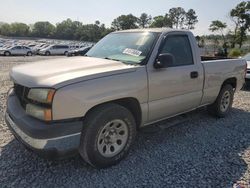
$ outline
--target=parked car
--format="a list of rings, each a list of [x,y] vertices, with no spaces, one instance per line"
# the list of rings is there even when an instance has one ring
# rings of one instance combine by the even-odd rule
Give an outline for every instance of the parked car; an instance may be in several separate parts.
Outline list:
[[[11,46],[13,47],[8,47],[0,49],[0,55],[8,56],[13,55],[23,55],[32,56],[33,52],[32,54],[32,49],[28,48],[30,47],[22,46]]]
[[[82,56],[86,54],[91,48],[90,46],[88,47],[83,47],[78,49],[72,50],[68,52],[68,56],[77,56],[81,55]]]
[[[39,54],[44,55],[48,55],[46,56],[53,55],[67,55],[70,49],[68,45],[52,45],[46,48],[42,48],[44,49],[39,50]]]
[[[18,140],[41,155],[52,157],[57,157],[79,152],[82,158],[94,167],[103,168],[116,164],[126,156],[135,139],[137,130],[142,127],[207,105],[209,113],[221,118],[226,116],[231,110],[234,94],[242,88],[245,78],[246,61],[241,59],[209,60],[206,56],[206,61],[201,61],[200,53],[193,34],[188,31],[165,29],[130,30],[116,32],[108,35],[96,44],[86,55],[88,57],[80,57],[48,60],[14,67],[9,74],[14,83],[14,90],[9,92],[5,119],[10,129]]]
[[[246,54],[243,58],[244,59],[247,61],[247,66],[246,81],[249,86],[250,84],[250,53]]]

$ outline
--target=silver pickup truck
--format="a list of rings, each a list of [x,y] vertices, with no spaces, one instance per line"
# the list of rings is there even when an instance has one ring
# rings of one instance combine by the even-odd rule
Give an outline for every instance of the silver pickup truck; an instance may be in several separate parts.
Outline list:
[[[207,106],[210,113],[218,117],[224,117],[229,113],[233,102],[234,93],[242,88],[245,79],[246,69],[246,61],[241,59],[232,59],[216,60],[206,57],[201,58],[195,39],[190,31],[163,29],[147,29],[145,30],[130,30],[111,33],[98,42],[84,57],[62,58],[18,66],[11,69],[10,76],[14,83],[14,87],[8,94],[6,121],[10,129],[18,140],[41,155],[53,158],[61,157],[79,152],[82,158],[94,167],[102,168],[117,164],[128,152],[135,139],[137,130],[146,125],[190,111],[203,106]]]

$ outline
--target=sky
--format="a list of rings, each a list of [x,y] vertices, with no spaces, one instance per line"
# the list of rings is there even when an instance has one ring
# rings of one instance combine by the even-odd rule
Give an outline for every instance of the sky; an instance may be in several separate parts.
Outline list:
[[[209,34],[210,32],[208,28],[212,20],[220,20],[227,23],[229,27],[233,26],[229,16],[230,10],[243,0],[164,0],[105,0],[39,0],[2,0],[0,7],[0,22],[6,22],[10,23],[15,22],[23,22],[27,24],[31,24],[37,21],[49,21],[54,24],[58,23],[65,19],[70,18],[74,20],[83,22],[84,24],[93,23],[97,20],[109,27],[113,19],[123,14],[129,14],[131,13],[136,16],[140,16],[140,14],[144,12],[151,15],[152,17],[160,15],[165,15],[171,7],[183,7],[186,11],[191,8],[195,10],[199,21],[195,27],[194,34],[198,35]]]

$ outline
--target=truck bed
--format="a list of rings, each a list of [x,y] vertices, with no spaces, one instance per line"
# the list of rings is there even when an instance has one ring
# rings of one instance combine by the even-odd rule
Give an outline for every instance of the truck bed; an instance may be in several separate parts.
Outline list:
[[[216,58],[211,57],[209,58],[205,58],[205,59],[202,63],[203,69],[205,74],[204,80],[203,95],[202,104],[205,104],[210,103],[215,101],[218,94],[224,81],[228,79],[236,79],[238,84],[237,86],[236,84],[236,91],[240,90],[245,80],[244,75],[245,65],[245,61],[241,59],[217,59],[216,61]]]
[[[217,60],[221,60],[224,59],[222,60],[228,59],[232,59],[234,58],[230,58],[221,56],[201,56],[201,61],[206,61]]]

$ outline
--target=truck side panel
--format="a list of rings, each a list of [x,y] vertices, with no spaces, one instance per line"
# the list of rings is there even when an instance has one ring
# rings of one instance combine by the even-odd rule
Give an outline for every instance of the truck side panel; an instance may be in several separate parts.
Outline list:
[[[140,67],[138,67],[136,71],[129,73],[110,76],[100,78],[77,83],[59,89],[56,93],[54,98],[53,107],[53,119],[56,120],[84,117],[88,110],[97,105],[116,100],[126,98],[133,98],[137,100],[140,104],[142,112],[142,121],[146,120],[148,115],[147,102],[148,96],[147,81],[147,77],[145,65]]]
[[[220,91],[222,85],[224,81],[230,78],[235,78],[236,80],[236,91],[240,90],[242,87],[244,83],[244,72],[245,62],[244,60],[232,59],[227,59],[225,60],[218,60],[208,61],[202,62],[205,72],[205,79],[203,93],[204,91],[203,96],[201,104],[202,105],[213,103],[216,99]]]

